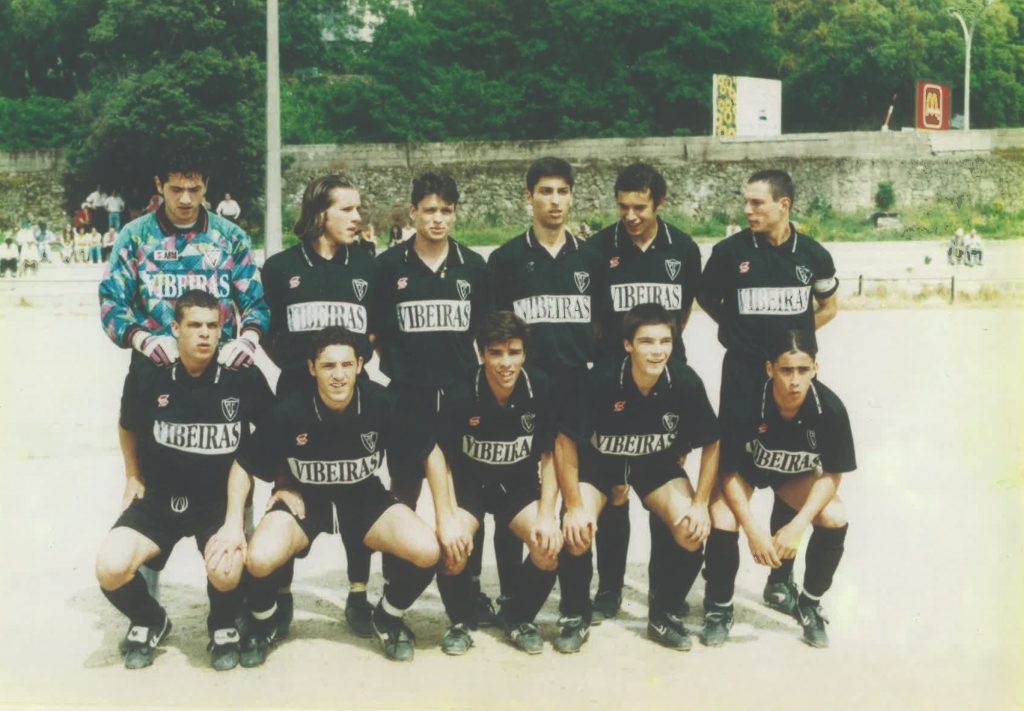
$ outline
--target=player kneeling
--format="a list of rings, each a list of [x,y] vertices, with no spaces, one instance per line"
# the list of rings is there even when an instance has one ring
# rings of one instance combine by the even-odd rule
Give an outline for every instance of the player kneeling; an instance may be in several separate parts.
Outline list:
[[[329,326],[312,338],[308,369],[316,388],[297,388],[277,403],[269,416],[264,434],[243,450],[231,473],[227,522],[235,542],[243,538],[241,512],[248,486],[247,472],[277,484],[268,509],[249,542],[245,566],[252,577],[246,593],[252,615],[243,642],[241,664],[250,667],[262,664],[276,635],[276,595],[281,583],[274,574],[295,557],[304,557],[318,534],[333,532],[335,510],[346,551],[359,542],[384,554],[387,577],[383,597],[373,612],[372,624],[388,658],[406,662],[414,657],[414,636],[401,617],[431,582],[440,553],[434,531],[407,506],[396,501],[386,490],[378,475],[386,452],[390,463],[407,457],[423,460],[432,445],[430,433],[419,434],[415,423],[402,422],[391,395],[380,385],[358,376],[364,363],[357,355],[357,336],[343,327]]]
[[[830,586],[843,552],[848,527],[845,509],[837,493],[843,473],[856,469],[854,448],[847,412],[837,396],[814,378],[817,372],[816,347],[809,333],[791,330],[766,364],[767,374],[757,418],[740,426],[737,441],[726,441],[722,453],[722,493],[712,504],[713,530],[708,544],[709,552],[705,606],[704,643],[713,647],[725,643],[732,625],[734,585],[739,565],[738,526],[745,531],[755,562],[775,568],[794,557],[808,524],[814,526],[807,549],[803,593],[799,593],[790,581],[788,595],[797,599],[794,615],[803,627],[803,640],[813,647],[829,646],[820,600]],[[749,502],[755,488],[771,487],[777,497],[798,513],[772,536],[753,516]]]
[[[181,359],[170,368],[159,368],[144,360],[133,365],[126,378],[121,406],[119,434],[127,478],[123,501],[124,511],[102,545],[96,561],[96,575],[104,594],[132,623],[120,647],[127,669],[150,666],[157,646],[171,630],[170,619],[136,572],[145,563],[155,570],[162,569],[177,541],[193,535],[206,560],[210,606],[208,621],[213,667],[221,671],[235,667],[239,660],[239,632],[235,624],[240,605],[238,586],[244,560],[244,540],[222,556],[215,556],[226,509],[228,474],[237,449],[250,440],[250,423],[271,404],[272,394],[258,369],[227,371],[215,363],[221,330],[221,309],[216,297],[193,289],[178,299],[172,329]]]
[[[445,557],[438,576],[438,586],[452,625],[441,642],[442,651],[453,656],[466,653],[473,644],[469,631],[474,620],[474,588],[466,566],[474,535],[486,513],[494,514],[497,531],[506,528],[528,545],[529,553],[519,569],[513,594],[500,610],[499,619],[509,640],[519,649],[530,654],[540,654],[544,643],[533,621],[553,588],[562,540],[555,509],[558,492],[553,460],[554,425],[548,383],[541,373],[525,370],[527,326],[511,311],[497,311],[482,319],[476,340],[484,362],[472,378],[444,395],[441,404],[441,445],[451,473],[436,451],[428,475],[437,515],[437,531]]]
[[[588,637],[591,618],[589,590],[594,568],[590,551],[597,518],[617,485],[629,484],[662,525],[652,528],[648,637],[662,645],[677,650],[690,650],[692,643],[681,617],[685,598],[702,566],[702,544],[711,530],[708,505],[718,466],[718,424],[699,376],[689,367],[670,360],[675,332],[675,320],[661,305],[644,303],[631,309],[622,321],[626,358],[616,367],[592,371],[588,396],[578,403],[574,419],[563,423],[556,444],[568,465],[557,472],[565,506],[563,529],[565,544],[560,561],[562,601],[562,631],[554,646],[559,652],[577,652]],[[688,451],[701,447],[700,475],[695,492],[681,465]]]

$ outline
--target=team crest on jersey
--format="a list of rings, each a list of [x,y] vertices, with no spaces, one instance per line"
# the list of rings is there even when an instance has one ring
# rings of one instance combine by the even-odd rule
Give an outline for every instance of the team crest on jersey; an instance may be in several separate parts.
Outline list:
[[[795,267],[797,278],[805,285],[810,283],[812,276],[811,270],[801,265]]]
[[[580,293],[585,293],[590,283],[590,275],[586,272],[574,272],[574,281]]]
[[[368,452],[374,452],[376,449],[378,438],[378,433],[375,431],[360,434],[360,438],[364,446]]]
[[[353,279],[352,284],[354,292],[358,300],[361,302],[366,294],[368,287],[368,281],[361,279]]]
[[[176,513],[183,513],[188,509],[189,503],[188,498],[184,496],[172,496],[170,499],[170,509]]]
[[[613,257],[609,260],[609,267],[611,268],[615,268],[619,266],[620,262],[620,258],[617,256]]]
[[[816,449],[817,446],[816,441],[816,435],[814,429],[807,430],[807,440],[809,445],[812,449]]]
[[[398,290],[406,289],[408,282],[407,277],[400,277],[397,281],[396,285]]]
[[[666,271],[670,279],[674,281],[678,276],[681,270],[681,261],[677,259],[666,259],[664,263]]]
[[[678,424],[679,416],[675,413],[673,413],[665,413],[662,418],[663,425],[667,432],[674,432]]]
[[[459,279],[456,283],[457,288],[460,298],[464,301],[468,299],[471,293],[471,286],[469,282],[465,280]]]
[[[472,427],[477,427],[480,423],[480,417],[478,416],[474,416],[470,418],[469,419],[468,424]]]
[[[222,399],[221,404],[222,412],[227,421],[234,421],[238,414],[239,402],[240,402],[239,398],[233,397]]]
[[[206,269],[215,269],[221,262],[221,249],[213,248],[205,251],[203,255],[203,264]]]
[[[523,429],[527,434],[533,434],[535,423],[535,413],[524,413],[521,417],[521,421]]]
[[[296,442],[297,446],[305,446],[308,441],[308,433],[302,433],[296,436]]]
[[[175,250],[157,250],[153,252],[155,261],[178,261],[178,252]]]
[[[289,280],[289,288],[292,289],[298,288],[300,286],[301,280],[300,276],[296,275],[297,276],[292,276]]]
[[[169,403],[169,394],[160,394],[157,399],[157,405],[162,408],[167,406]]]
[[[740,263],[738,269],[739,273],[746,273],[750,270],[750,265],[749,261],[745,261]]]
[[[621,412],[625,409],[625,405],[626,405],[625,401],[619,401],[613,404],[613,412]]]

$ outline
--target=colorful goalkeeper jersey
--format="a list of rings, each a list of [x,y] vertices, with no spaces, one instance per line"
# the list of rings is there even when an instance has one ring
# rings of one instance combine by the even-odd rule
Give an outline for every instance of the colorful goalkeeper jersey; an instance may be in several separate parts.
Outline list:
[[[269,312],[248,236],[236,225],[228,220],[201,210],[196,224],[186,232],[171,224],[161,208],[128,224],[119,234],[99,290],[102,323],[108,336],[121,347],[130,347],[132,334],[139,329],[155,334],[170,335],[176,300],[189,289],[202,289],[219,298],[224,325],[222,337],[225,341],[235,337],[242,330],[254,329],[263,335],[269,326]]]

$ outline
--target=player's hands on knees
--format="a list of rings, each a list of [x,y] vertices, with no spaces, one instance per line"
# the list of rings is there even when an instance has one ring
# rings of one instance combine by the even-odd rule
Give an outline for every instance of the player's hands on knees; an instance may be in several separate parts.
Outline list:
[[[780,559],[794,559],[805,529],[794,522],[790,522],[779,530],[773,538],[773,544],[777,554]]]
[[[689,539],[693,540],[695,543],[702,544],[709,536],[711,529],[711,519],[708,505],[704,505],[696,503],[692,503],[683,517],[681,521],[684,531]]]
[[[159,367],[166,367],[178,360],[179,356],[177,340],[171,336],[151,334],[140,331],[133,336],[132,341],[133,348],[147,358],[155,365]]]
[[[463,525],[454,517],[438,518],[436,534],[444,555],[446,571],[451,572],[462,570],[473,548],[472,537]]]
[[[240,336],[223,345],[220,349],[217,361],[220,365],[229,369],[235,370],[253,365],[257,344],[251,339],[244,336]]]
[[[229,576],[233,571],[238,569],[244,563],[247,550],[247,545],[244,532],[241,526],[225,524],[212,536],[207,545],[205,553],[205,559],[207,570],[225,577]]]
[[[145,490],[145,483],[140,479],[133,477],[128,477],[126,481],[125,487],[121,503],[121,511],[126,510],[134,500],[144,498]]]
[[[753,558],[759,564],[775,568],[781,567],[781,561],[775,549],[773,541],[768,532],[762,529],[758,528],[747,532],[749,546]]]
[[[530,532],[530,539],[545,558],[553,558],[557,556],[563,544],[562,532],[556,519],[552,516],[538,516],[531,527]]]
[[[576,551],[585,550],[591,545],[597,526],[594,518],[584,506],[567,509],[563,519],[562,531],[565,543]]]
[[[298,492],[290,489],[279,488],[274,490],[267,503],[266,510],[268,511],[278,502],[284,504],[293,515],[300,520],[304,519],[306,514],[303,498]]]

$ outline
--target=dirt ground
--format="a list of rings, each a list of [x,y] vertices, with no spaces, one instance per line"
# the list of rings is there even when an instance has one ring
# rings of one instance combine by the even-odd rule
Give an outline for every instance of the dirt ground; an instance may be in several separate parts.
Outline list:
[[[58,314],[53,307],[0,306],[0,486],[0,558],[6,571],[0,617],[0,706],[11,707],[458,709],[558,708],[699,709],[1020,708],[1023,702],[1024,578],[1021,431],[1024,310],[970,309],[845,312],[821,333],[821,378],[844,398],[854,427],[859,467],[840,488],[852,518],[847,551],[826,603],[832,647],[824,652],[802,645],[796,623],[759,605],[765,571],[754,566],[744,545],[737,595],[738,622],[726,647],[679,653],[662,649],[645,639],[647,527],[640,506],[632,502],[633,535],[623,615],[597,628],[579,655],[560,656],[548,646],[540,657],[528,657],[508,647],[495,631],[478,631],[474,650],[463,658],[448,658],[436,648],[447,624],[433,585],[408,616],[418,636],[417,658],[411,666],[387,662],[373,643],[353,637],[344,627],[344,555],[338,538],[321,538],[296,572],[296,618],[291,639],[275,648],[264,668],[217,673],[208,668],[205,633],[206,598],[200,558],[190,540],[178,546],[163,577],[163,600],[176,626],[152,668],[136,672],[124,671],[115,648],[127,625],[100,593],[93,574],[94,553],[117,514],[123,478],[115,431],[118,400],[128,355],[109,344],[90,309]],[[696,313],[686,334],[690,359],[716,401],[721,354],[708,318]],[[556,592],[539,619],[548,641],[556,632]],[[702,584],[690,593],[689,628],[699,630]],[[492,555],[488,549],[484,585],[497,587]],[[380,595],[379,562],[375,557],[370,598]],[[766,516],[768,501],[763,493],[757,504]]]

